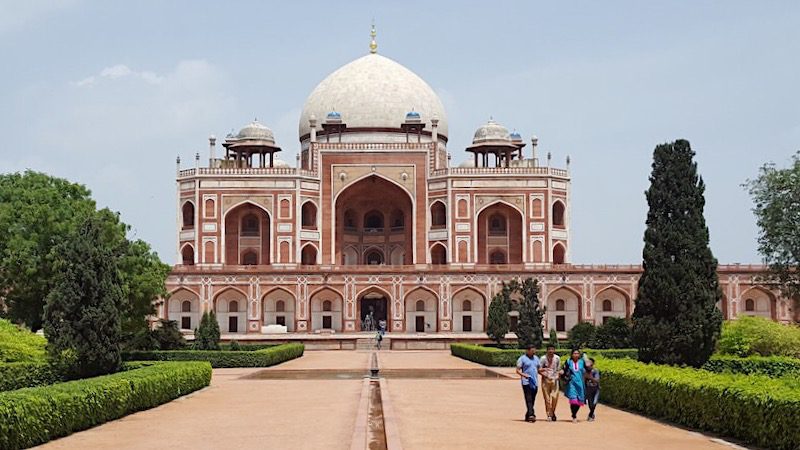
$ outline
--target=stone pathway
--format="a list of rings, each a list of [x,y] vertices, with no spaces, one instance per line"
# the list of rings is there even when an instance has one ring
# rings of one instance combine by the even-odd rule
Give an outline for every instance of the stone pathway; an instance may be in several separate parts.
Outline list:
[[[128,416],[119,420],[45,444],[42,449],[213,449],[218,448],[241,449],[284,448],[350,449],[362,392],[362,379],[242,379],[260,371],[367,371],[370,353],[351,351],[306,351],[303,357],[269,369],[215,369],[212,384],[209,388],[153,409]],[[700,449],[723,450],[731,447],[705,436],[601,405],[597,409],[598,421],[591,423],[583,421],[587,413],[584,407],[580,413],[581,423],[574,424],[569,421],[569,407],[563,396],[559,401],[559,423],[540,421],[534,424],[522,422],[524,403],[518,380],[501,378],[439,379],[389,378],[382,383],[383,395],[392,403],[394,439],[406,450],[435,448],[530,449],[547,437],[560,450],[602,446],[602,450],[655,448],[662,449]],[[384,351],[378,356],[382,369],[409,369],[411,374],[434,369],[483,369],[478,365],[450,356],[449,352]],[[545,418],[543,400],[538,396],[536,408],[538,418]]]

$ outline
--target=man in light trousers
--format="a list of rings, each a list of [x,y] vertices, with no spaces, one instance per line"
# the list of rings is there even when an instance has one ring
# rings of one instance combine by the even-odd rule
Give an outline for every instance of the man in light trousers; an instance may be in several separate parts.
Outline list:
[[[552,421],[556,421],[556,408],[559,396],[559,385],[560,357],[555,354],[555,347],[552,345],[548,345],[546,355],[540,359],[539,372],[541,375],[541,390],[543,394],[548,420]]]

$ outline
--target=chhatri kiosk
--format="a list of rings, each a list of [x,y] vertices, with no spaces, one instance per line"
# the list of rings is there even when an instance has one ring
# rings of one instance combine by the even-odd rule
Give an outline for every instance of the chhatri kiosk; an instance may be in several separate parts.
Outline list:
[[[537,137],[528,141],[491,118],[477,129],[468,149],[448,149],[448,117],[439,97],[424,80],[402,65],[377,53],[374,31],[369,53],[332,72],[314,88],[303,107],[298,126],[299,151],[295,166],[279,158],[282,150],[271,129],[256,120],[225,138],[218,156],[215,137],[210,138],[208,165],[200,164],[199,154],[193,168],[177,168],[177,245],[179,261],[168,278],[169,298],[158,305],[158,317],[177,321],[187,331],[197,327],[203,311],[215,310],[224,337],[243,340],[277,338],[268,331],[286,330],[281,339],[326,340],[330,348],[352,348],[367,329],[384,320],[394,348],[426,347],[452,339],[484,338],[488,305],[502,281],[533,276],[541,282],[541,300],[546,306],[546,326],[563,333],[581,320],[600,324],[608,317],[630,317],[641,266],[577,265],[570,262],[570,180],[568,156],[565,167],[552,166],[550,153],[540,162]],[[791,319],[790,301],[754,281],[762,266],[719,266],[724,296],[719,306],[727,319],[746,314],[786,321]],[[451,167],[451,152],[468,151],[467,163]]]

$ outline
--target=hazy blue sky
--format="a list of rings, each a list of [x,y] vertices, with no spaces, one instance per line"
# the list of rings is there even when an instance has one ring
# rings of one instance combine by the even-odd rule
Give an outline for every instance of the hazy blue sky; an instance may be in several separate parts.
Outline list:
[[[207,135],[222,136],[256,117],[274,130],[285,159],[293,163],[297,148],[297,122],[305,97],[330,71],[368,52],[369,26],[373,16],[378,28],[379,52],[402,63],[425,79],[441,95],[450,120],[449,147],[455,165],[463,160],[473,131],[490,116],[528,137],[538,134],[542,154],[552,151],[554,165],[563,166],[566,155],[572,156],[572,261],[576,263],[636,263],[640,261],[651,156],[654,145],[681,137],[691,140],[706,187],[707,215],[713,251],[722,263],[759,261],[750,199],[741,184],[768,160],[784,166],[800,145],[800,2],[685,1],[681,2],[508,2],[352,1],[254,2],[144,1],[126,2],[0,0],[0,172],[35,169],[87,184],[100,204],[121,212],[123,218],[169,262],[175,262],[175,156],[192,165],[195,151],[207,159]]]

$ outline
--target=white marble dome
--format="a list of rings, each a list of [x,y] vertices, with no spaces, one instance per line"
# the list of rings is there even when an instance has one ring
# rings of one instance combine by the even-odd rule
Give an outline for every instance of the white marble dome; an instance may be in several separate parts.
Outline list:
[[[511,143],[511,137],[508,129],[490,118],[487,123],[476,130],[473,140],[473,145],[487,143]]]
[[[448,127],[447,119],[443,105],[438,96],[428,84],[413,72],[395,61],[378,54],[368,54],[343,66],[332,73],[316,86],[306,101],[299,122],[299,133],[301,137],[310,133],[309,117],[325,118],[330,111],[340,112],[342,121],[349,128],[394,128],[399,129],[409,111],[419,112],[422,123],[426,124],[426,132],[431,130],[431,117],[439,118],[438,133],[447,137]]]
[[[272,130],[255,120],[242,128],[235,136],[236,139],[243,139],[262,140],[269,141],[274,144],[275,140]]]
[[[285,161],[276,158],[273,162],[273,167],[279,168],[285,168],[290,167],[288,163]]]

